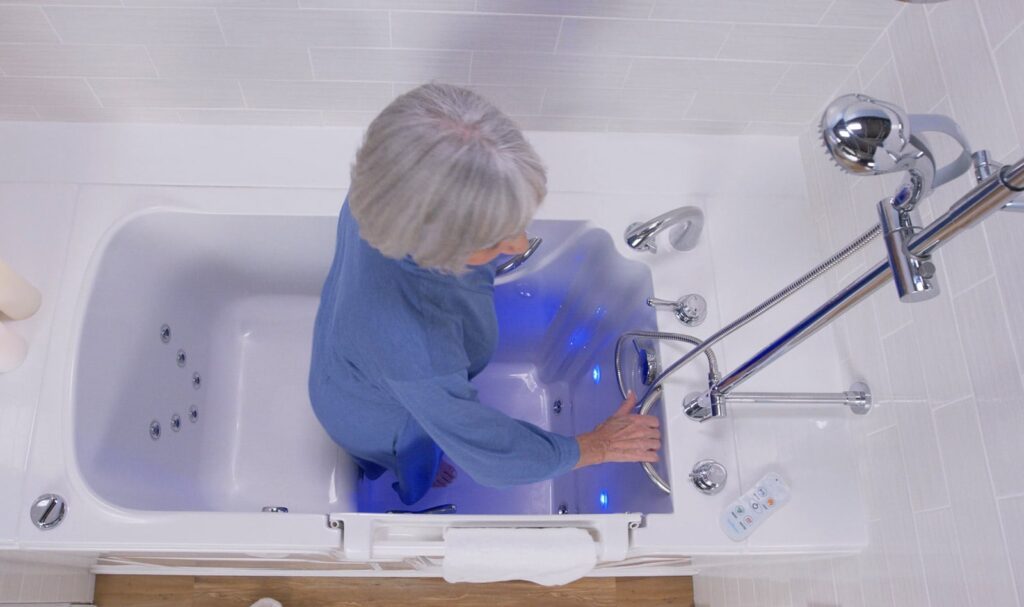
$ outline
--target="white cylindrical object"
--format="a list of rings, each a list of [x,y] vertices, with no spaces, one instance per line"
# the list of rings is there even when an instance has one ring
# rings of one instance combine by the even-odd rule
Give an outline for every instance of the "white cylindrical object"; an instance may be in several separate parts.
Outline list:
[[[41,305],[41,293],[0,259],[0,312],[13,320],[21,320],[29,317],[35,313]]]
[[[4,373],[12,371],[20,366],[26,357],[27,351],[27,344],[24,339],[12,331],[0,322],[0,373]]]

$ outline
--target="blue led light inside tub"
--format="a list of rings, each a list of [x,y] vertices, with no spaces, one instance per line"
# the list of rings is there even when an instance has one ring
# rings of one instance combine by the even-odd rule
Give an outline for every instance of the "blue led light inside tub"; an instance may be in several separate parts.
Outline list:
[[[602,509],[607,509],[608,507],[609,500],[607,491],[602,490],[599,495],[599,502]]]
[[[594,384],[599,384],[601,380],[601,368],[599,364],[596,364],[592,370],[592,376]]]
[[[574,351],[586,346],[592,337],[592,330],[588,327],[578,327],[570,336],[568,346],[569,351]]]

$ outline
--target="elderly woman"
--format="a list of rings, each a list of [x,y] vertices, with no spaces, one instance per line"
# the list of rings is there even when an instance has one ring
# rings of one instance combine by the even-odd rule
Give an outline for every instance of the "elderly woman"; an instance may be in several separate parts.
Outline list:
[[[340,214],[334,260],[324,287],[315,326],[309,389],[314,411],[331,438],[352,455],[370,480],[390,469],[398,479],[393,487],[406,505],[419,501],[433,484],[444,485],[454,479],[454,468],[441,459],[442,453],[479,483],[497,487],[550,479],[579,467],[614,461],[656,461],[661,439],[656,418],[631,414],[636,399],[631,395],[611,417],[592,431],[573,438],[550,432],[481,404],[471,380],[485,368],[497,344],[497,325],[493,298],[496,258],[523,252],[528,245],[524,231],[546,193],[546,173],[541,161],[511,119],[475,93],[451,85],[427,84],[397,98],[370,124],[352,169],[351,190]]]

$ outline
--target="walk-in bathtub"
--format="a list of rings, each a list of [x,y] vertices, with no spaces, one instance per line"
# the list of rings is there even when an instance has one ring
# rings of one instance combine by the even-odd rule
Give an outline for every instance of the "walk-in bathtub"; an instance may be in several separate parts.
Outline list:
[[[487,526],[520,527],[572,526],[588,530],[598,546],[602,574],[655,571],[649,559],[683,559],[688,555],[758,552],[850,551],[863,545],[863,512],[850,488],[856,472],[845,412],[819,407],[786,414],[763,406],[735,407],[728,417],[706,425],[687,420],[678,405],[687,393],[706,386],[707,366],[693,364],[671,378],[654,413],[662,418],[663,448],[657,470],[673,489],[662,494],[637,463],[592,466],[544,483],[506,489],[481,488],[464,471],[450,488],[430,491],[418,505],[400,505],[384,477],[373,483],[359,480],[355,463],[329,439],[312,414],[306,391],[312,321],[332,251],[341,190],[87,186],[78,199],[59,291],[52,294],[53,320],[23,483],[16,543],[21,550],[73,553],[104,573],[245,574],[256,570],[318,575],[437,575],[446,528]],[[535,256],[496,283],[500,336],[493,362],[477,380],[482,403],[569,436],[590,430],[620,404],[612,352],[623,331],[641,329],[682,330],[674,318],[646,307],[645,298],[694,292],[712,294],[717,305],[743,306],[759,269],[744,275],[747,242],[730,241],[724,229],[687,254],[640,255],[629,251],[616,233],[631,222],[679,202],[655,197],[634,208],[615,198],[580,193],[551,196],[529,231],[545,240]],[[717,528],[718,515],[743,491],[770,470],[784,474],[795,494],[790,504],[747,542],[733,543]],[[828,338],[788,354],[754,389],[831,389],[841,382],[831,366],[835,345]],[[716,495],[701,495],[686,478],[695,462],[713,458],[729,470],[729,485]],[[27,515],[33,500],[48,493],[63,497],[68,509],[60,525],[42,531]],[[726,369],[760,340],[756,334],[715,351]],[[622,358],[626,384],[638,389],[638,356],[631,342]],[[454,503],[457,514],[387,514],[390,509],[421,510]],[[713,264],[721,262],[741,273],[716,287]],[[659,348],[666,362],[684,351],[671,341]],[[718,310],[709,305],[708,327],[719,326]],[[713,207],[729,217],[730,200]],[[581,221],[581,208],[592,212],[592,221]],[[720,240],[713,259],[708,245]],[[662,572],[680,575],[680,565]]]
[[[121,222],[92,260],[93,278],[86,295],[71,387],[73,452],[79,475],[99,499],[126,511],[260,512],[263,508],[286,508],[292,513],[383,512],[390,509],[416,510],[454,503],[459,514],[537,515],[671,512],[671,499],[651,484],[639,464],[607,464],[578,470],[549,481],[506,489],[484,488],[463,472],[449,488],[431,490],[417,505],[402,506],[391,488],[389,474],[373,482],[358,479],[356,464],[325,434],[311,411],[306,389],[313,319],[334,246],[336,218],[329,216],[272,216],[150,210]],[[536,221],[529,230],[545,244],[526,264],[498,281],[495,298],[500,328],[499,346],[490,366],[476,380],[482,403],[567,436],[588,431],[613,412],[620,402],[612,354],[617,336],[628,329],[656,329],[654,312],[643,303],[653,290],[648,266],[619,256],[608,233],[580,221]],[[637,388],[636,357],[631,350],[625,360],[627,381]]]

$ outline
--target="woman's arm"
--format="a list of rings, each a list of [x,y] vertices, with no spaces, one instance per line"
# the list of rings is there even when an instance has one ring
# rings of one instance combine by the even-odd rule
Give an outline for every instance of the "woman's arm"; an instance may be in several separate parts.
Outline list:
[[[478,401],[475,387],[469,381],[465,370],[457,373],[416,380],[386,380],[388,386],[397,399],[450,459],[480,484],[497,487],[531,483],[555,477],[573,469],[581,457],[577,439],[547,431],[527,422],[515,419]]]
[[[609,462],[656,462],[661,444],[658,418],[651,416],[631,414],[636,404],[636,395],[630,392],[628,397],[614,414],[592,431],[578,436],[580,456],[575,468]]]

